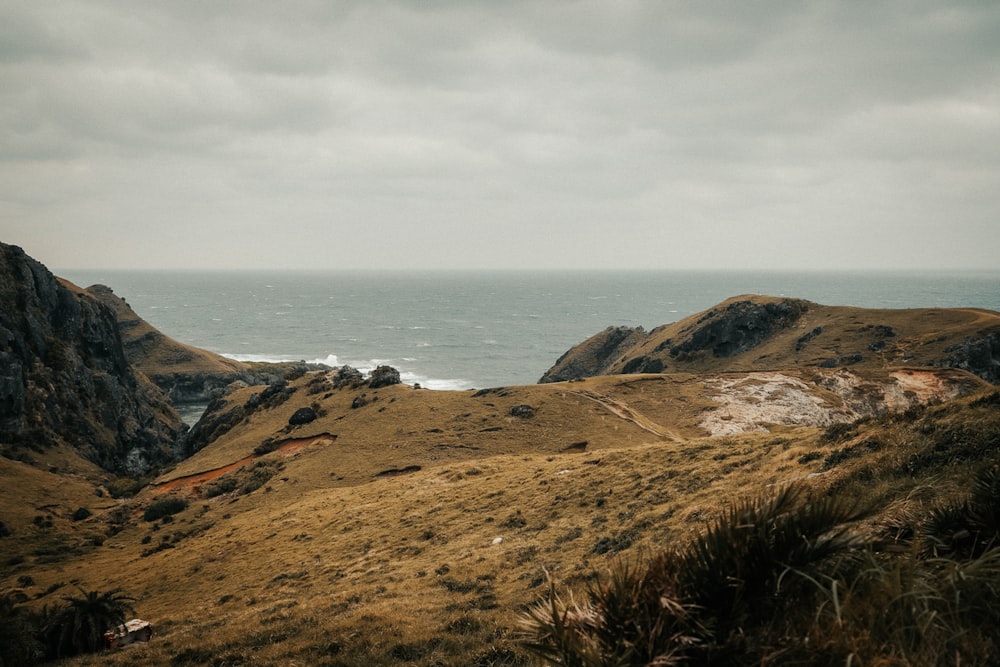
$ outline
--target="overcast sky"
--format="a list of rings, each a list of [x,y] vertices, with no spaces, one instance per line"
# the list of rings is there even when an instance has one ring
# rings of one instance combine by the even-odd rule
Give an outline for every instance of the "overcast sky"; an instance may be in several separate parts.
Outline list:
[[[1000,268],[1000,2],[728,2],[532,1],[528,2],[189,0],[0,0],[0,241],[16,244],[51,268],[821,268]]]

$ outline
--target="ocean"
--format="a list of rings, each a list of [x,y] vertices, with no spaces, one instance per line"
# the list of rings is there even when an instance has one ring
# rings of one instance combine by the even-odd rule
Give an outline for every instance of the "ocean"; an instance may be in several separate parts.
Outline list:
[[[686,317],[738,294],[761,294],[802,298],[824,304],[882,308],[933,307],[976,307],[1000,311],[1000,272],[750,272],[728,271],[474,272],[426,271],[297,272],[259,271],[219,272],[63,270],[54,272],[82,287],[105,283],[148,322],[176,340],[241,360],[307,360],[335,366],[347,364],[366,371],[384,363],[398,368],[404,381],[432,389],[467,389],[534,383],[567,349],[609,326],[624,325],[651,328]]]

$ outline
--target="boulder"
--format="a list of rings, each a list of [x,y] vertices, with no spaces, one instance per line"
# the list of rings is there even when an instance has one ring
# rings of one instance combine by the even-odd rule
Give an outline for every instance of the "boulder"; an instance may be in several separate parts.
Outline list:
[[[313,408],[309,407],[303,407],[295,411],[288,421],[288,424],[294,426],[307,424],[313,421],[317,418],[317,414]]]
[[[400,374],[398,370],[392,367],[383,365],[378,367],[371,372],[368,382],[368,386],[373,389],[402,383],[401,382]]]
[[[521,404],[512,407],[509,412],[511,416],[524,419],[528,419],[534,417],[535,413],[535,408],[530,405],[525,404]]]
[[[340,388],[345,386],[350,387],[356,387],[362,385],[364,381],[363,374],[358,370],[348,365],[344,365],[337,369],[330,379],[335,388]]]

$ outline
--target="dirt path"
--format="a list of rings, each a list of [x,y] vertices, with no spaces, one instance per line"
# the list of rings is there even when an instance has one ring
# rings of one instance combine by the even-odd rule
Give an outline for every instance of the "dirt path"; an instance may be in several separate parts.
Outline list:
[[[632,423],[642,429],[659,437],[682,443],[684,438],[674,431],[654,422],[644,415],[636,411],[623,402],[602,394],[585,390],[581,391],[568,392],[597,403],[616,416]]]
[[[160,495],[175,491],[182,491],[193,494],[202,484],[216,479],[229,472],[260,458],[268,454],[253,454],[237,461],[217,468],[172,479],[152,487],[153,494]],[[274,451],[279,453],[286,458],[290,457],[312,444],[323,441],[333,442],[337,436],[329,434],[322,434],[312,437],[287,440],[278,445]]]

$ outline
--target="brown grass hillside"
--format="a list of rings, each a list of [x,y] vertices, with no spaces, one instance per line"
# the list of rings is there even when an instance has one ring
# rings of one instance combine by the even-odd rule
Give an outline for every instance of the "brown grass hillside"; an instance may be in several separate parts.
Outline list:
[[[804,426],[823,427],[888,410],[900,410],[931,400],[944,400],[972,393],[990,385],[963,371],[913,369],[884,374],[812,370],[765,374],[608,376],[575,382],[458,392],[427,391],[400,384],[372,390],[366,387],[333,389],[327,373],[317,372],[305,375],[289,385],[284,402],[254,410],[229,430],[216,429],[212,444],[177,465],[157,481],[162,482],[223,467],[251,455],[256,450],[295,439],[325,438],[325,446],[312,448],[314,461],[337,486],[365,484],[381,472],[527,452],[534,454],[592,453],[605,449],[662,441],[675,442],[724,433],[769,432]],[[228,414],[261,392],[261,387],[247,387],[231,393],[215,407],[215,416]],[[288,424],[294,412],[309,405],[319,416],[311,423],[293,427]],[[330,484],[330,479],[315,480],[311,484]]]
[[[137,598],[137,611],[157,628],[153,642],[112,655],[76,658],[72,664],[133,665],[288,665],[527,665],[516,630],[526,607],[545,594],[547,575],[577,590],[621,558],[640,558],[695,533],[726,504],[798,480],[817,492],[862,495],[879,506],[882,518],[960,494],[972,470],[995,460],[1000,428],[995,393],[969,374],[949,370],[924,385],[949,388],[936,407],[915,407],[853,422],[772,424],[735,435],[710,437],[700,422],[723,407],[704,392],[706,379],[693,376],[630,376],[476,392],[433,392],[405,386],[330,388],[323,373],[308,374],[291,383],[287,401],[258,409],[133,498],[110,501],[91,470],[81,470],[42,507],[22,508],[12,535],[0,541],[5,567],[0,587],[20,589],[39,607],[77,589],[123,589]],[[833,414],[849,407],[815,378],[844,376],[832,370],[829,375],[795,374]],[[177,496],[188,502],[184,510],[148,522],[142,516],[157,503]],[[289,415],[309,404],[321,415],[311,424],[289,428]],[[224,414],[263,388],[247,388],[229,396],[215,414]],[[217,471],[239,460],[243,465],[167,491],[170,483]],[[45,510],[56,518],[51,528],[24,523]],[[896,381],[876,374],[859,380],[861,388]],[[94,514],[77,522],[65,517],[80,505]],[[56,473],[35,472],[39,492]],[[22,500],[3,495],[4,517]],[[766,381],[748,376],[725,376],[759,386]],[[12,461],[4,474],[21,474]]]
[[[890,369],[905,366],[956,366],[970,370],[993,382],[1000,378],[1000,364],[995,360],[1000,352],[1000,313],[972,308],[871,309],[823,305],[799,299],[753,295],[744,295],[728,299],[713,308],[650,331],[607,329],[568,351],[545,375],[541,381],[565,380],[583,376],[639,372],[674,372],[709,373],[813,367],[847,367],[861,371]],[[968,341],[975,339],[979,343],[969,349]]]
[[[987,380],[1000,315],[976,310],[862,311],[766,297],[740,297],[673,326],[580,344],[556,365],[581,369],[606,356],[616,373],[572,381],[465,391],[430,391],[400,384],[373,387],[371,379],[345,381],[339,371],[300,369],[271,385],[234,387],[214,403],[183,444],[189,457],[145,479],[116,478],[65,448],[22,442],[17,459],[0,457],[0,590],[3,600],[40,613],[83,591],[122,591],[136,598],[136,612],[155,626],[153,641],[120,652],[67,659],[73,665],[337,665],[504,666],[532,664],[522,624],[534,604],[555,592],[565,600],[586,600],[594,587],[695,539],[726,509],[795,485],[808,501],[832,500],[865,509],[851,529],[879,544],[866,571],[887,573],[886,597],[867,597],[870,581],[817,579],[820,607],[790,605],[783,613],[795,626],[761,626],[772,643],[752,644],[753,631],[726,636],[718,643],[761,664],[803,664],[825,656],[829,664],[987,664],[1000,645],[993,623],[971,625],[930,605],[919,634],[933,639],[922,645],[906,623],[879,636],[870,612],[902,599],[952,600],[930,584],[939,580],[972,581],[987,609],[1000,594],[1000,537],[971,532],[959,517],[974,481],[1000,466],[1000,394]],[[149,373],[224,373],[219,358],[162,337],[127,310],[117,312],[126,339],[143,347]],[[948,550],[973,535],[989,558],[952,567]],[[649,372],[659,356],[665,368]]]

